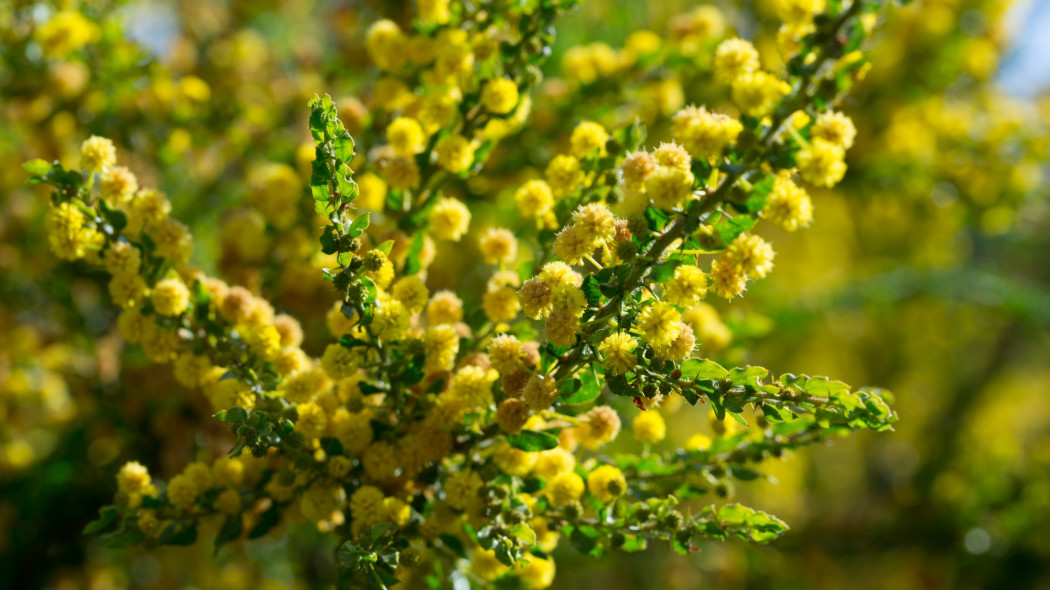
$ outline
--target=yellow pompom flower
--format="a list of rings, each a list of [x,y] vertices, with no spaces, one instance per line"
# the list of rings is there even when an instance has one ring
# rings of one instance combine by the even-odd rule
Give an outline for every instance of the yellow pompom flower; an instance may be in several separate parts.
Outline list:
[[[585,121],[578,124],[574,129],[570,137],[571,153],[578,158],[582,158],[595,153],[601,155],[605,155],[605,144],[609,137],[609,133],[600,124],[590,121]]]
[[[522,398],[531,410],[539,412],[549,408],[557,397],[558,393],[554,378],[548,375],[540,374],[531,376],[525,386],[523,391]]]
[[[815,15],[825,12],[825,0],[777,0],[775,5],[778,17],[788,24],[799,24],[811,21]]]
[[[554,310],[548,317],[545,323],[545,331],[548,342],[556,346],[564,347],[573,346],[576,342],[576,336],[579,331],[579,316],[575,313],[562,310]]]
[[[651,174],[657,170],[658,166],[657,162],[654,156],[644,151],[629,153],[625,158],[621,166],[621,177],[625,186],[634,191],[639,192],[644,190],[646,180]]]
[[[454,367],[456,356],[459,350],[459,336],[449,324],[439,324],[427,328],[424,333],[423,340],[425,359],[425,370],[429,373],[441,371],[449,371]]]
[[[637,365],[637,358],[633,351],[637,344],[634,338],[626,332],[615,332],[604,338],[597,348],[603,366],[610,375],[621,375],[634,369]]]
[[[373,525],[378,524],[382,514],[384,495],[380,489],[369,485],[365,485],[358,488],[350,497],[349,505],[354,533],[356,534]]]
[[[810,133],[814,139],[820,139],[839,146],[846,150],[852,147],[856,136],[856,129],[851,119],[843,113],[835,111],[827,111],[817,116]]]
[[[360,360],[359,355],[350,349],[338,343],[332,343],[327,346],[321,360],[322,367],[327,375],[333,379],[341,379],[353,376],[357,373]]]
[[[589,449],[595,449],[615,439],[619,434],[621,427],[620,417],[614,409],[608,406],[595,406],[581,417],[582,423],[578,428],[577,439],[581,445]]]
[[[482,236],[479,241],[479,247],[485,262],[488,264],[494,264],[500,262],[512,262],[517,254],[517,240],[514,235],[510,230],[502,228],[489,228]]]
[[[266,324],[259,324],[250,327],[244,335],[244,339],[252,351],[266,361],[272,361],[276,359],[280,353],[281,349],[280,335],[272,325]]]
[[[556,256],[566,263],[571,265],[575,265],[580,263],[584,257],[590,254],[594,250],[595,246],[591,241],[585,239],[577,230],[576,225],[568,225],[557,233],[553,245],[553,249]]]
[[[350,453],[358,454],[365,450],[372,442],[374,435],[369,415],[365,413],[351,413],[341,408],[333,415],[330,425],[331,432],[340,442],[345,450]]]
[[[464,470],[451,473],[443,484],[446,502],[454,509],[464,511],[481,502],[478,493],[485,483],[476,472],[469,470]]]
[[[189,291],[183,282],[177,278],[169,278],[158,282],[152,290],[151,299],[155,310],[158,314],[166,316],[178,316],[189,308]]]
[[[694,265],[680,265],[675,270],[673,278],[663,285],[663,294],[665,299],[672,304],[685,308],[693,306],[706,296],[708,283],[707,275]]]
[[[435,238],[453,241],[458,241],[467,231],[471,217],[470,211],[461,201],[447,197],[443,197],[435,205],[430,216],[430,229]]]
[[[502,401],[498,406],[496,418],[497,423],[504,432],[511,434],[519,432],[524,426],[528,420],[530,412],[528,406],[525,402],[517,398],[511,397]]]
[[[636,319],[636,326],[648,343],[653,346],[662,346],[670,344],[678,335],[677,325],[681,322],[681,315],[670,304],[663,302],[655,302],[642,309]]]
[[[474,161],[476,146],[473,142],[458,134],[453,134],[440,138],[434,148],[438,164],[444,169],[454,174],[459,174],[468,170]]]
[[[508,322],[514,319],[521,308],[517,293],[512,287],[506,286],[501,286],[494,289],[487,290],[483,297],[482,306],[487,318],[495,323]]]
[[[666,425],[662,416],[654,410],[650,410],[639,413],[632,422],[632,428],[635,438],[639,441],[648,444],[654,444],[663,440],[666,435]]]
[[[131,461],[122,466],[117,475],[118,492],[125,495],[142,492],[151,482],[151,478],[146,467],[136,461]]]
[[[361,460],[366,476],[375,482],[387,482],[395,477],[400,464],[397,452],[393,445],[384,441],[377,441],[368,446],[361,454]]]
[[[579,500],[583,493],[585,488],[585,484],[582,478],[578,474],[571,472],[559,474],[555,476],[549,481],[544,489],[544,493],[548,498],[552,505],[557,506],[563,506]]]
[[[822,139],[816,138],[808,146],[804,146],[798,153],[798,165],[800,174],[805,181],[817,186],[832,187],[840,181],[846,172],[847,167],[844,161],[845,151],[842,146]]]
[[[689,152],[680,145],[673,143],[661,143],[659,147],[653,152],[653,156],[657,164],[665,167],[682,171],[684,173],[691,173],[691,158]]]
[[[587,481],[587,487],[588,491],[602,502],[607,503],[616,498],[623,495],[627,490],[626,480],[621,470],[614,466],[610,465],[601,465],[588,474]]]
[[[114,303],[119,306],[128,309],[136,307],[143,302],[149,292],[149,288],[144,279],[137,273],[122,273],[113,276],[108,285],[108,290]]]
[[[576,191],[585,180],[585,175],[577,158],[566,154],[560,154],[553,158],[549,163],[545,171],[545,177],[554,197],[562,198]]]
[[[98,26],[83,16],[80,12],[73,10],[64,10],[54,14],[48,21],[37,27],[34,37],[39,44],[45,56],[58,58],[97,40],[100,34]]]
[[[544,180],[534,179],[523,184],[515,193],[515,201],[518,209],[523,216],[531,218],[538,217],[549,211],[554,206],[554,196],[551,188]]]
[[[724,83],[732,83],[742,75],[753,72],[759,68],[759,54],[753,45],[748,41],[738,38],[733,38],[722,42],[716,49],[713,64],[716,79]]]
[[[114,275],[121,274],[133,274],[138,273],[141,262],[141,255],[138,249],[130,243],[125,241],[119,241],[110,244],[103,255],[103,259],[107,272]]]
[[[215,507],[220,513],[232,516],[236,516],[242,511],[243,503],[240,495],[235,489],[227,488],[220,493],[216,498],[214,503]]]
[[[100,172],[116,164],[116,149],[112,141],[106,138],[97,136],[91,136],[81,144],[80,161],[82,168],[90,172]]]
[[[510,79],[501,77],[490,80],[483,86],[481,96],[481,103],[484,108],[490,112],[499,115],[510,113],[518,103],[519,99],[519,94],[517,85]]]
[[[766,219],[783,230],[791,232],[809,225],[813,218],[813,205],[808,193],[792,180],[789,172],[785,170],[778,173],[774,181],[773,187],[760,214],[762,218]]]
[[[417,12],[419,19],[425,22],[433,24],[446,24],[452,16],[449,9],[450,0],[416,0]]]
[[[663,345],[653,346],[658,357],[668,360],[679,362],[687,358],[693,351],[695,347],[695,337],[691,326],[683,322],[679,322],[674,328],[676,333],[674,338],[669,342]]]
[[[420,172],[417,164],[414,158],[407,156],[396,156],[382,160],[380,167],[380,171],[391,189],[408,190],[416,188],[420,181]]]
[[[405,62],[407,53],[406,49],[407,43],[407,38],[400,29],[397,24],[390,20],[384,19],[374,23],[367,31],[365,43],[370,57],[379,69],[387,71],[399,69]]]
[[[526,590],[542,590],[550,587],[553,582],[555,575],[555,563],[553,559],[549,558],[544,559],[530,554],[528,554],[521,559],[526,563],[523,567],[514,571],[514,575],[518,577]]]
[[[426,310],[428,322],[433,325],[440,324],[454,324],[462,320],[463,314],[463,305],[461,300],[451,291],[439,291],[432,296]]]
[[[526,355],[521,342],[512,334],[500,334],[495,337],[488,346],[487,351],[491,365],[502,374],[517,372],[524,362]]]
[[[711,269],[711,287],[719,296],[730,300],[739,295],[746,289],[747,276],[739,268],[725,260],[720,259],[712,262]]]
[[[194,506],[195,500],[198,493],[198,488],[196,482],[189,476],[185,474],[181,474],[172,478],[169,482],[167,492],[168,498],[172,505],[183,511],[190,511]]]
[[[423,310],[427,303],[429,296],[429,292],[422,280],[417,276],[402,277],[394,283],[391,289],[391,294],[393,298],[401,302],[410,313],[415,313]]]
[[[402,339],[410,326],[410,313],[400,301],[390,300],[376,308],[371,326],[377,338],[384,341],[393,341]]]
[[[760,237],[752,234],[744,233],[736,237],[723,254],[722,259],[749,277],[763,278],[772,270],[775,253],[771,245]]]
[[[103,198],[115,203],[123,203],[130,200],[134,194],[138,191],[138,182],[136,177],[130,170],[125,167],[119,166],[114,166],[105,169],[101,174],[99,184],[101,195]]]
[[[691,198],[694,178],[691,172],[684,172],[678,169],[664,167],[660,167],[648,176],[645,183],[646,194],[659,209],[670,210],[681,207]]]
[[[300,404],[296,407],[298,417],[295,424],[296,430],[300,431],[307,440],[320,437],[327,426],[327,418],[323,408],[317,404],[312,402]]]
[[[742,123],[727,115],[709,112],[705,107],[689,106],[676,113],[672,118],[672,134],[694,158],[704,158],[719,155],[726,146],[735,141],[743,129]]]
[[[409,156],[420,153],[424,150],[427,139],[419,122],[411,117],[398,117],[389,124],[386,130],[386,137],[396,154],[403,156]]]
[[[742,112],[753,117],[762,117],[772,112],[781,98],[790,92],[790,85],[771,74],[759,71],[742,74],[736,78],[732,86],[732,93],[733,99]]]
[[[594,247],[599,246],[602,242],[614,240],[616,232],[616,219],[606,206],[600,203],[591,203],[580,207],[573,213],[573,220],[575,224],[575,231],[579,237]]]

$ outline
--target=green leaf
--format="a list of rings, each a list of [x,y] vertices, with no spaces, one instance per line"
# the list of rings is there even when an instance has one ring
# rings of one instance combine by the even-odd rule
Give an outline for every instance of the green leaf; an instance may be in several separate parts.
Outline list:
[[[167,527],[158,540],[161,545],[184,546],[188,546],[193,544],[197,539],[197,530],[195,522],[181,528],[178,527],[177,522],[174,522]]]
[[[591,371],[581,371],[579,378],[576,382],[581,386],[563,400],[565,404],[576,405],[591,403],[600,396],[601,388],[597,379]]]
[[[557,447],[559,443],[558,438],[549,432],[544,432],[528,430],[524,430],[517,434],[508,435],[507,440],[511,447],[530,452],[537,452],[552,449]]]
[[[680,265],[681,260],[671,259],[659,263],[653,267],[652,274],[652,278],[654,282],[661,283],[667,282],[673,277],[675,269]]]
[[[145,534],[134,525],[130,525],[126,522],[116,531],[106,536],[103,545],[108,548],[126,548],[134,546],[146,539]]]
[[[749,230],[755,225],[756,221],[755,217],[741,215],[730,219],[726,219],[715,224],[714,228],[718,233],[724,242],[728,244],[741,234]]]
[[[682,363],[680,368],[683,380],[697,381],[710,380],[719,380],[726,377],[728,371],[717,363],[706,359],[688,359]]]
[[[231,515],[226,520],[215,538],[215,544],[214,553],[217,554],[222,546],[227,543],[235,540],[240,536],[243,531],[243,521],[240,515]]]
[[[360,236],[369,225],[370,219],[370,213],[366,212],[364,214],[356,218],[351,224],[347,230],[347,234],[352,238],[356,238]]]
[[[272,528],[278,524],[279,518],[278,506],[274,504],[265,512],[261,516],[255,527],[248,533],[248,539],[253,539],[261,537],[267,534]]]
[[[754,509],[740,504],[726,504],[719,508],[717,514],[719,520],[728,525],[742,525],[755,513]]]
[[[465,550],[461,541],[455,536],[448,534],[440,534],[439,538],[445,546],[451,550],[454,554],[461,558],[465,558],[466,556]]]
[[[31,175],[35,177],[42,177],[49,173],[52,169],[52,164],[42,159],[33,159],[23,164],[23,169]]]
[[[246,420],[248,415],[246,410],[240,407],[232,407],[232,408],[218,412],[214,416],[218,421],[229,424],[237,423]]]
[[[382,252],[389,257],[391,251],[394,244],[394,240],[386,240],[374,248],[377,250]]]
[[[354,155],[355,143],[351,136],[344,137],[338,138],[332,140],[332,146],[336,157],[340,162],[348,164]]]
[[[87,535],[99,533],[109,528],[116,520],[120,513],[119,509],[116,506],[110,505],[101,508],[99,511],[99,518],[87,524],[83,530],[83,534]]]
[[[425,242],[423,232],[417,233],[410,246],[406,255],[403,274],[408,275],[412,275],[417,273],[423,268],[420,259],[420,255],[423,249]]]
[[[601,293],[598,280],[596,279],[594,275],[588,275],[583,282],[582,287],[583,292],[588,305],[592,307],[599,307],[601,303]]]

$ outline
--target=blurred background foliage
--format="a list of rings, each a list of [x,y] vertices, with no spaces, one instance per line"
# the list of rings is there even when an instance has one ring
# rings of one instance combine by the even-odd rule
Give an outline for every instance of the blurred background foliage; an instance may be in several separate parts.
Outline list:
[[[1009,3],[996,0],[920,0],[886,13],[869,71],[843,109],[859,127],[844,183],[814,196],[817,217],[809,232],[765,234],[779,247],[778,270],[723,317],[714,312],[699,331],[704,353],[719,359],[837,376],[850,383],[878,384],[895,392],[901,420],[892,436],[860,435],[801,452],[773,468],[771,480],[738,491],[747,501],[790,522],[793,531],[769,548],[716,543],[685,559],[658,548],[597,564],[564,548],[556,588],[1032,588],[1050,586],[1050,293],[1050,206],[1045,179],[1050,105],[1035,87],[1019,87],[1009,51],[1019,37],[1009,24]],[[223,550],[214,561],[208,544],[143,553],[102,548],[79,532],[112,494],[114,472],[130,457],[172,474],[223,433],[204,400],[180,394],[169,370],[151,366],[140,351],[122,348],[100,278],[50,256],[42,236],[43,194],[26,186],[21,163],[36,156],[73,163],[81,141],[92,133],[111,137],[144,185],[160,186],[197,239],[193,262],[212,273],[273,295],[274,304],[297,314],[316,344],[333,301],[317,270],[316,234],[309,219],[267,220],[268,198],[299,194],[308,166],[305,103],[316,92],[330,92],[345,115],[376,99],[361,34],[380,15],[405,21],[412,6],[399,2],[177,0],[50,2],[12,1],[0,8],[0,472],[0,588],[322,588],[333,578],[332,543],[302,527]],[[725,104],[689,75],[705,65],[687,60],[691,33],[720,23],[709,9],[691,2],[632,3],[589,1],[559,25],[557,46],[533,101],[530,124],[499,145],[484,173],[460,189],[481,220],[512,224],[506,192],[547,161],[546,146],[566,143],[571,120],[594,119],[611,128],[642,118],[656,139],[666,135],[668,116],[686,103]],[[777,63],[777,23],[769,1],[717,1],[724,26],[756,41],[767,63]],[[681,56],[642,78],[629,66],[639,27],[679,44]],[[669,411],[672,438],[681,444],[704,426],[694,413]],[[433,274],[471,274],[471,252],[438,259]],[[1000,71],[1012,71],[1013,97],[999,89]],[[368,138],[367,119],[354,134]]]

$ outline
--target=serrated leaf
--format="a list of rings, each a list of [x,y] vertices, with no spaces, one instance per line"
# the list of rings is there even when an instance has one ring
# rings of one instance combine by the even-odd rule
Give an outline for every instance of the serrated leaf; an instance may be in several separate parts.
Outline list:
[[[681,364],[682,379],[692,381],[717,380],[725,378],[729,371],[720,365],[708,359],[688,359]]]

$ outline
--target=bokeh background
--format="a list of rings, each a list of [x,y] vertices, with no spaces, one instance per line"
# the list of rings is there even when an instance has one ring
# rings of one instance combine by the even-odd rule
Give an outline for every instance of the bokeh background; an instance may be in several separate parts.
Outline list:
[[[777,270],[700,334],[706,353],[721,361],[760,364],[774,371],[832,375],[849,383],[879,385],[894,390],[901,419],[894,434],[865,433],[793,455],[770,467],[771,481],[738,487],[738,497],[789,522],[793,530],[770,547],[712,543],[688,558],[660,549],[593,562],[567,548],[559,550],[556,588],[1045,588],[1050,586],[1050,196],[1047,186],[1050,3],[991,0],[918,0],[884,14],[871,70],[843,107],[860,131],[846,178],[836,189],[815,194],[816,221],[807,232],[763,232],[778,247]],[[268,294],[277,306],[304,319],[309,353],[324,349],[324,317],[333,300],[316,267],[315,231],[303,220],[277,224],[265,217],[268,194],[298,194],[308,167],[305,103],[316,92],[330,92],[345,113],[359,107],[352,98],[370,96],[375,78],[362,47],[363,31],[378,18],[411,19],[408,2],[187,0],[44,2],[9,0],[0,7],[0,465],[0,588],[315,588],[331,584],[334,540],[301,526],[212,555],[210,544],[154,551],[105,549],[79,532],[113,493],[113,476],[124,460],[138,459],[163,476],[174,472],[227,433],[209,418],[209,408],[118,338],[103,280],[78,266],[54,261],[41,232],[46,193],[26,186],[21,163],[37,156],[75,164],[80,142],[91,133],[111,137],[142,184],[160,187],[195,235],[195,265]],[[690,80],[688,66],[644,79],[587,81],[587,64],[624,45],[630,33],[642,27],[672,38],[701,4],[674,0],[646,3],[589,1],[560,23],[556,48],[534,100],[531,124],[497,148],[483,174],[463,189],[478,219],[494,223],[514,212],[504,197],[529,170],[544,166],[552,143],[566,142],[566,120],[596,119],[611,127],[644,118],[654,139],[666,138],[666,116],[684,104],[719,100]],[[756,41],[766,60],[776,62],[776,22],[769,1],[715,1],[730,29]],[[439,259],[437,276],[472,278],[469,253]],[[705,420],[687,408],[671,416],[672,436],[683,441]]]

